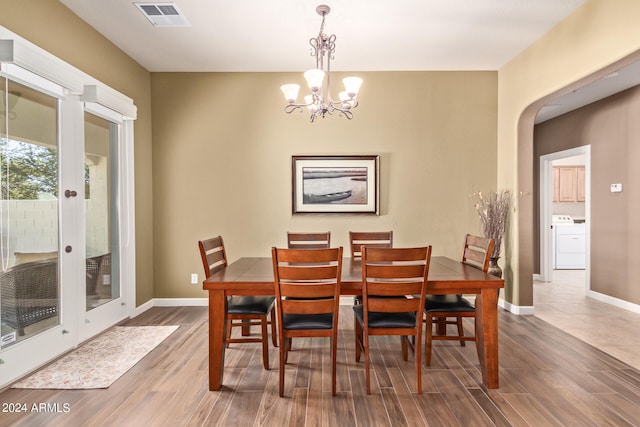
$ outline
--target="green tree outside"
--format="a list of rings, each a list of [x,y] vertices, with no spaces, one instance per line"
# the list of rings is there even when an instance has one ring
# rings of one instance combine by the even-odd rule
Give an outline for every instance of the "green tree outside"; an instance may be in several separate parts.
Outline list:
[[[57,150],[37,145],[3,138],[1,142],[2,150],[2,168],[1,172],[2,178],[1,183],[2,199],[23,200],[37,200],[40,193],[47,193],[58,197],[58,163]]]

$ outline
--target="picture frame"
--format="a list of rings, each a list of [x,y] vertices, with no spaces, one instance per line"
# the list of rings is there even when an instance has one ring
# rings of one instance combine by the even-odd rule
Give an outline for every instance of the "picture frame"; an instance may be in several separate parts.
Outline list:
[[[347,156],[327,155],[325,156],[292,156],[292,214],[379,214],[379,155],[357,155]]]

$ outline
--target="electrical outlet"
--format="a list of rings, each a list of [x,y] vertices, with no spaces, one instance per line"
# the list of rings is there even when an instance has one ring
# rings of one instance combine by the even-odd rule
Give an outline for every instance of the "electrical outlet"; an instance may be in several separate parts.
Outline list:
[[[192,273],[191,276],[191,284],[198,284],[198,274],[194,273]]]

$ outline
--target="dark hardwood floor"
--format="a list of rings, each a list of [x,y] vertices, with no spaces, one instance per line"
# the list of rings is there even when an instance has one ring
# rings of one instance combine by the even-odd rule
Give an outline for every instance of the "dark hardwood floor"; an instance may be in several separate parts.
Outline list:
[[[481,384],[475,345],[469,342],[464,348],[457,342],[435,342],[432,366],[423,370],[424,394],[416,395],[412,358],[403,362],[398,337],[378,337],[372,340],[372,395],[365,393],[364,363],[355,363],[353,316],[350,306],[341,306],[338,369],[338,395],[332,399],[328,342],[324,339],[296,339],[287,364],[285,398],[278,397],[278,349],[271,347],[269,372],[262,368],[260,345],[235,343],[226,351],[225,386],[221,392],[208,391],[207,310],[203,307],[154,308],[125,323],[131,325],[181,325],[178,330],[108,389],[68,391],[7,389],[0,393],[2,408],[8,403],[32,404],[49,403],[49,408],[59,407],[61,412],[35,413],[0,413],[0,426],[378,426],[615,426],[640,425],[640,372],[591,346],[532,316],[517,316],[500,311],[500,389],[487,390]],[[472,328],[472,321],[465,321],[465,328]]]

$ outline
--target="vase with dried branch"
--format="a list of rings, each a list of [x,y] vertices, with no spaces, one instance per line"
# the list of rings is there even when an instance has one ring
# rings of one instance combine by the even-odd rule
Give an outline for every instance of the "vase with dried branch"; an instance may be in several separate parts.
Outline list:
[[[508,219],[511,199],[511,192],[508,190],[492,191],[485,193],[480,192],[472,194],[475,200],[474,206],[479,216],[481,228],[484,237],[494,239],[495,244],[491,255],[490,268],[489,273],[501,277],[502,271],[497,263],[501,253],[501,246]]]

